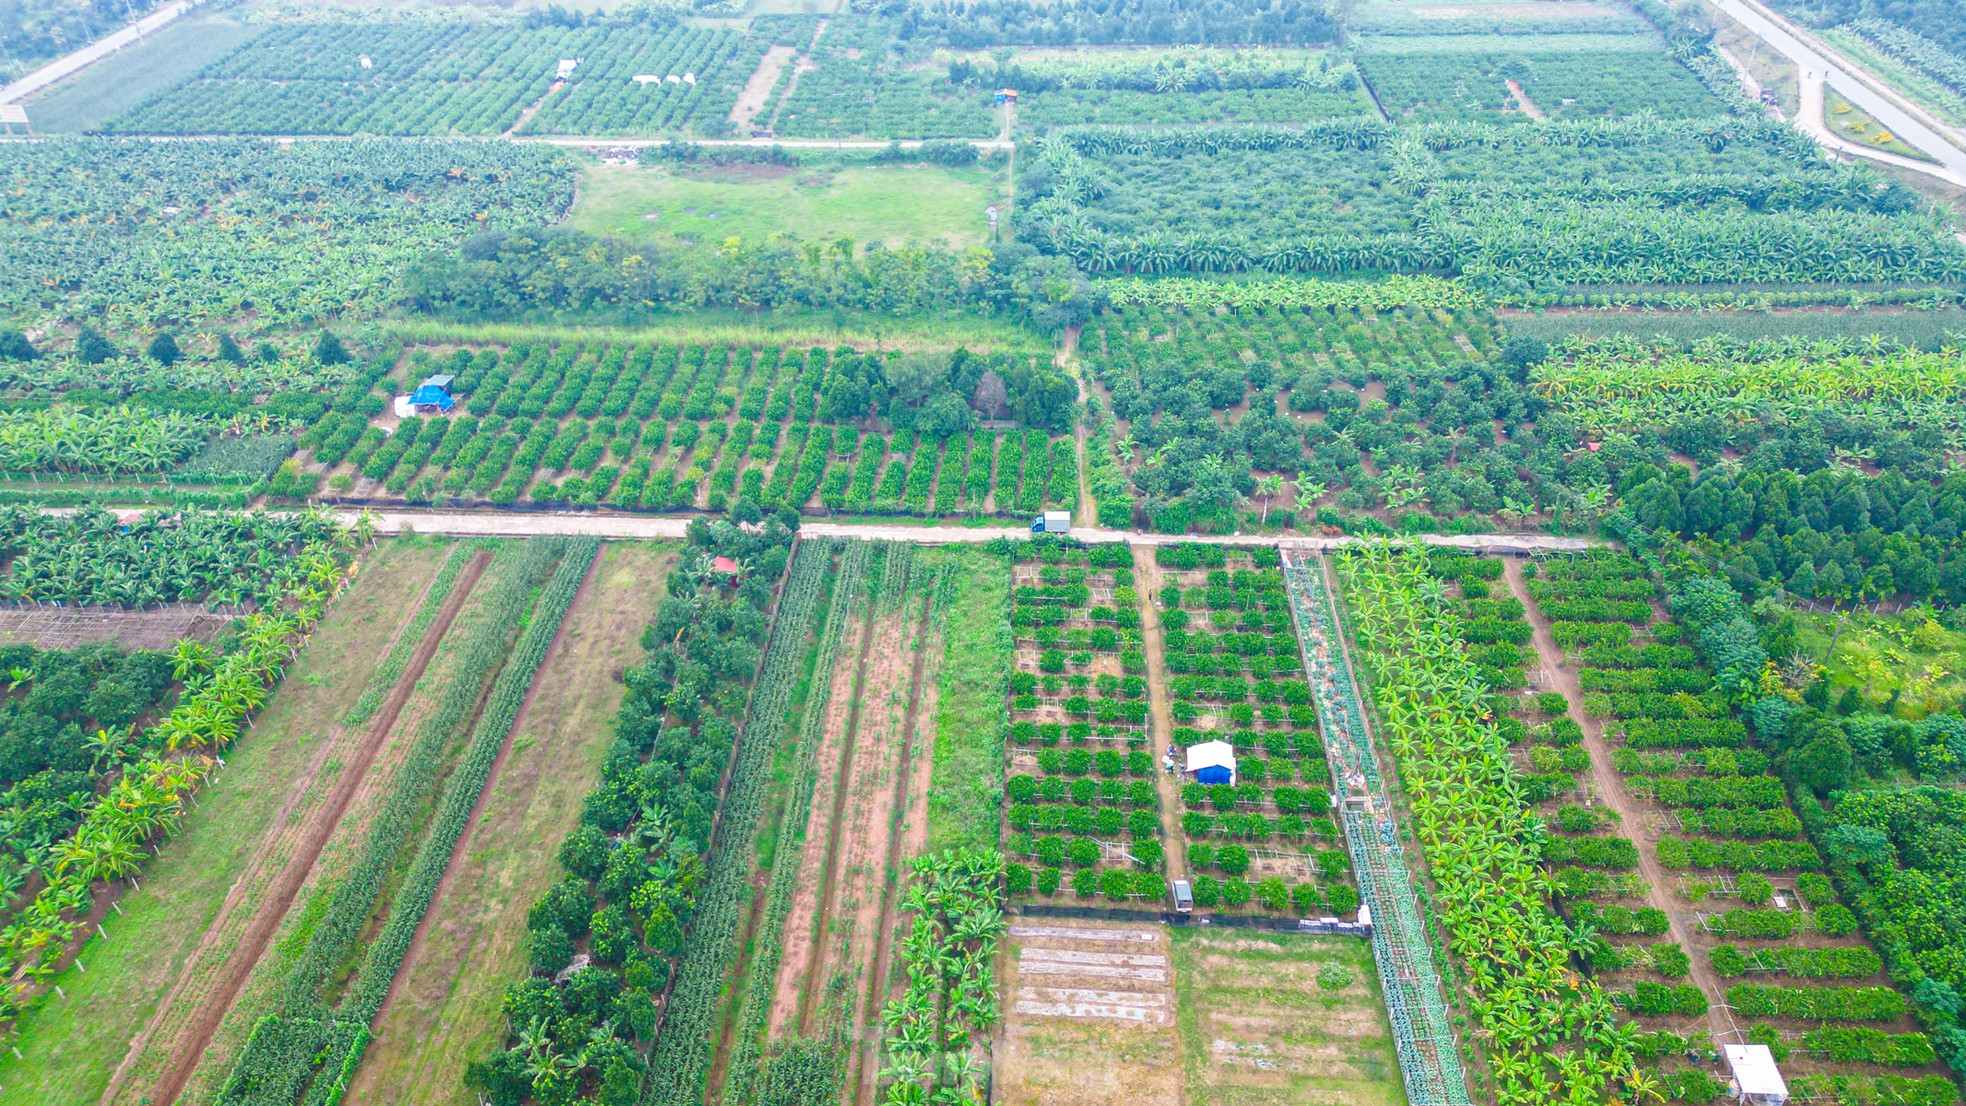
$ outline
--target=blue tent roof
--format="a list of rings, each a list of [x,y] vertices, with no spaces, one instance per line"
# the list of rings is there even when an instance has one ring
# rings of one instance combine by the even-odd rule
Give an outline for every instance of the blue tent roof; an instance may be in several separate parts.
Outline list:
[[[1233,782],[1231,770],[1224,766],[1210,766],[1197,769],[1197,782],[1204,784],[1228,784]]]
[[[426,382],[418,387],[411,397],[411,404],[418,406],[434,406],[444,411],[449,411],[455,406],[455,400],[444,387]]]

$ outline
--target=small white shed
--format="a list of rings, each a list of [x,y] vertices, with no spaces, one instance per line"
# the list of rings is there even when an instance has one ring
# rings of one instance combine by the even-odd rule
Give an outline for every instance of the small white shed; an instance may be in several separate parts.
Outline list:
[[[1198,782],[1205,784],[1235,784],[1236,760],[1233,747],[1229,742],[1217,740],[1199,743],[1186,749],[1185,771],[1195,776]]]
[[[1729,1093],[1746,1106],[1784,1106],[1790,1094],[1768,1046],[1755,1044],[1728,1044],[1723,1046],[1723,1054],[1731,1073]]]

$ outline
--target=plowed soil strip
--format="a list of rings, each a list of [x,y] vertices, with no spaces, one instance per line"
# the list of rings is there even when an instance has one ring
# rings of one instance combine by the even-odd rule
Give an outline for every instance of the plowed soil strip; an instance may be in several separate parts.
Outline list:
[[[868,662],[875,636],[876,615],[870,610],[865,617],[861,651],[857,663],[851,706],[846,724],[842,753],[829,821],[821,883],[818,890],[819,908],[814,930],[815,942],[801,1004],[799,1030],[800,1034],[809,1034],[817,997],[822,988],[825,960],[825,941],[837,900],[836,890],[843,822],[846,815],[846,801],[853,772],[854,755],[864,697]]]
[[[901,737],[899,769],[895,779],[894,806],[886,852],[886,866],[894,870],[903,861],[903,830],[908,821],[911,780],[917,774],[915,759],[929,747],[918,731],[925,671],[933,648],[929,638],[934,629],[933,602],[924,603],[919,626]],[[892,936],[898,920],[898,888],[904,873],[896,871],[883,884],[877,938],[860,1019],[863,1024],[873,1026],[888,994],[892,955]],[[855,1101],[859,1104],[871,1103],[877,1090],[881,1034],[873,1031],[862,1044]],[[925,808],[914,808],[916,816],[925,819]],[[928,775],[924,763],[919,774],[923,779]]]
[[[595,580],[605,557],[606,546],[602,545],[596,552],[576,593],[564,613],[546,652],[495,758],[463,829],[458,836],[444,871],[415,930],[409,947],[371,1024],[372,1029],[381,1026],[408,973],[423,951],[432,920],[438,916],[438,907],[450,886],[511,754],[513,735],[521,731],[539,689],[539,674],[547,669],[546,661],[564,651],[576,609],[592,601]]]
[[[228,962],[219,984],[201,1005],[171,1068],[166,1072],[149,1098],[158,1103],[174,1103],[199,1063],[228,1010],[245,985],[350,804],[368,770],[434,654],[491,559],[487,551],[475,554],[388,698],[372,722],[352,761],[344,768],[326,805],[316,816],[234,954]]]
[[[769,1023],[772,1040],[798,1031],[807,997],[802,982],[812,974],[812,961],[818,946],[814,925],[827,857],[822,843],[831,838],[829,822],[834,806],[834,791],[845,783],[837,774],[840,751],[837,744],[847,736],[845,716],[852,708],[850,700],[851,681],[857,676],[858,666],[835,665],[827,706],[820,721],[820,747],[816,754],[816,780],[804,831],[796,895],[785,922],[782,937],[783,948]],[[856,623],[863,643],[857,654],[865,654],[865,637],[871,631],[865,619]],[[851,648],[853,628],[843,631],[842,654]],[[856,625],[851,604],[841,612],[850,627]]]

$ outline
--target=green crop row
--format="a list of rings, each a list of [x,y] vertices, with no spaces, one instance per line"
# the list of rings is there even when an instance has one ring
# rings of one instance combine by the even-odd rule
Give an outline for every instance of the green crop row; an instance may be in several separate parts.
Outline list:
[[[407,880],[391,908],[384,929],[370,946],[344,1009],[366,1021],[378,1011],[462,833],[545,657],[601,545],[598,538],[545,539],[565,549],[555,572],[539,592],[519,638],[483,706],[478,723],[448,781],[432,827],[419,848]]]
[[[771,758],[780,744],[794,690],[831,563],[831,557],[820,551],[793,561],[757,682],[753,689],[708,860],[707,871],[650,1065],[651,1077],[641,1101],[652,1106],[688,1106],[701,1100],[716,1012],[751,889],[748,884],[753,841],[770,776]]]
[[[1887,987],[1787,987],[1738,984],[1728,988],[1725,996],[1738,1015],[1751,1018],[1778,1017],[1820,1021],[1890,1021],[1903,1015],[1906,1009],[1904,996]]]
[[[390,651],[365,684],[362,693],[341,721],[343,726],[359,726],[370,720],[399,680],[470,560],[483,546],[479,543],[458,543],[448,555],[411,620],[404,625]]]

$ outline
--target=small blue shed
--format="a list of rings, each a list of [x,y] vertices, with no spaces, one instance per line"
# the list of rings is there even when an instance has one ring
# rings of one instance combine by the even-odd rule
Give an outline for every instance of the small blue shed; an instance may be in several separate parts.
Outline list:
[[[411,405],[419,408],[433,407],[440,411],[448,412],[454,408],[456,402],[448,389],[454,378],[450,375],[433,375],[419,385],[410,398]]]
[[[1229,742],[1216,740],[1197,744],[1186,749],[1186,770],[1194,775],[1197,782],[1204,784],[1235,784],[1236,761],[1233,747]]]

